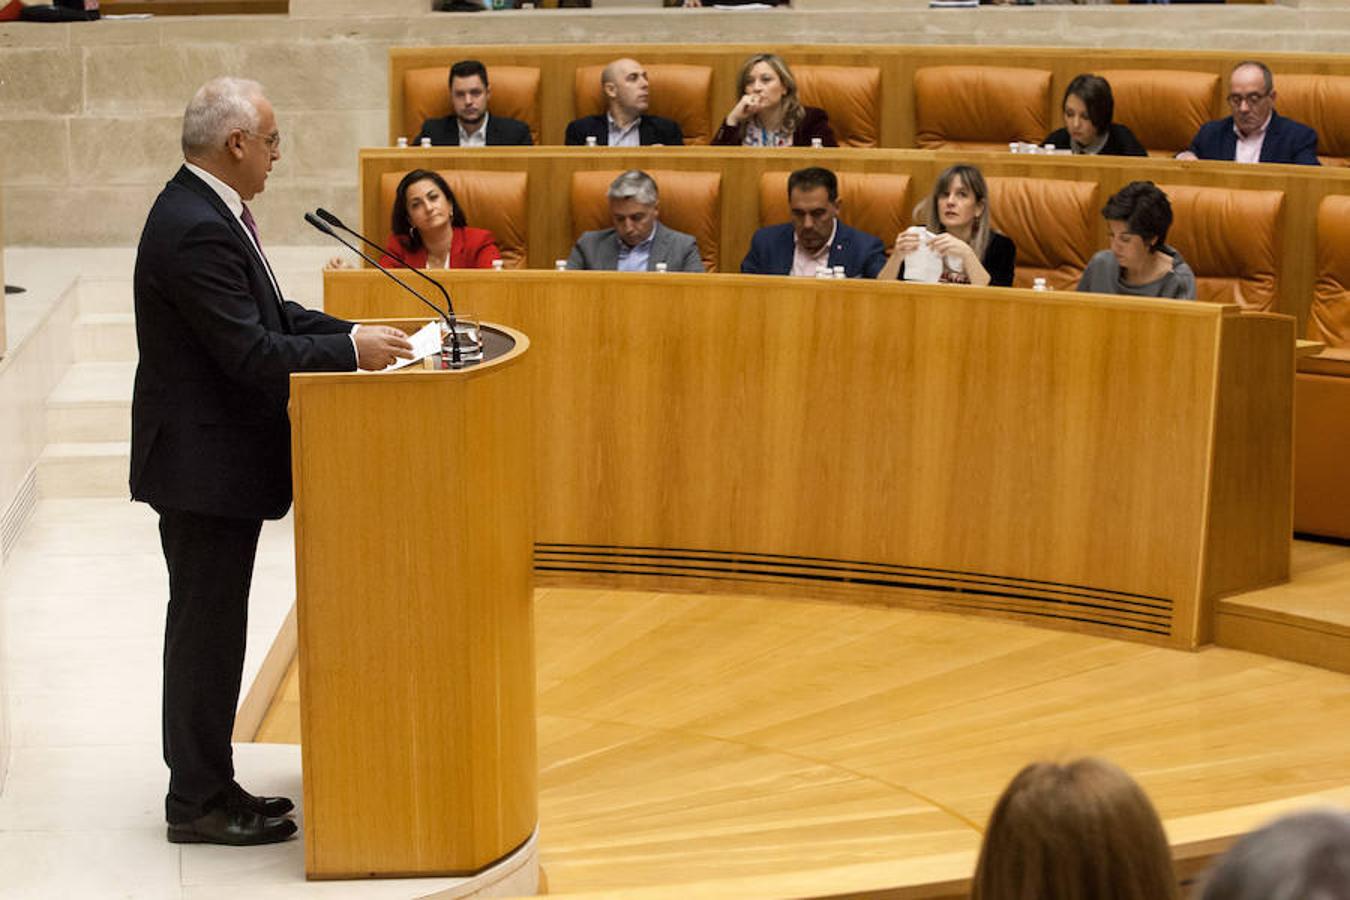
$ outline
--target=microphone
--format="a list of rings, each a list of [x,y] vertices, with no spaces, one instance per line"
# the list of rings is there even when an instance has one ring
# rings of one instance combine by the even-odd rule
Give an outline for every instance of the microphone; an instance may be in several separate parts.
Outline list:
[[[315,213],[318,217],[328,224],[344,231],[370,246],[390,255],[403,266],[434,286],[443,296],[450,318],[453,322],[456,317],[452,301],[445,287],[439,282],[431,278],[423,271],[411,265],[401,256],[380,245],[345,225],[337,216],[322,208],[317,208]]]
[[[449,315],[378,262],[333,231],[329,224],[312,213],[306,212],[304,216],[304,220],[323,233],[331,237],[371,264],[435,312],[444,322],[449,331],[452,362],[457,367],[462,365],[461,351],[452,311]],[[420,270],[411,269],[416,272]]]

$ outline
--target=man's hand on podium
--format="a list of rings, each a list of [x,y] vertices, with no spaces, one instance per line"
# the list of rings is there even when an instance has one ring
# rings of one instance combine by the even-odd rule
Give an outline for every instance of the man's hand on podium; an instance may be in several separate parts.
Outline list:
[[[353,335],[356,347],[358,368],[365,370],[382,370],[400,358],[410,359],[413,355],[411,344],[403,332],[390,326],[374,325],[360,325]]]

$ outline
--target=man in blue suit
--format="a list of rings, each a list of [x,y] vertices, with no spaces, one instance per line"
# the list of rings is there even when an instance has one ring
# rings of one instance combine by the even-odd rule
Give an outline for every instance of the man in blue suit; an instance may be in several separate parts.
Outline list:
[[[809,167],[791,173],[788,182],[788,196],[792,222],[761,228],[754,234],[749,251],[741,264],[742,273],[814,276],[819,268],[843,266],[846,277],[875,278],[886,262],[884,246],[879,238],[854,229],[839,221],[838,182],[835,173],[822,167]]]
[[[1259,61],[1243,61],[1232,70],[1227,100],[1233,115],[1203,125],[1191,143],[1189,150],[1178,154],[1177,158],[1189,160],[1197,159],[1318,165],[1316,130],[1303,124],[1281,116],[1274,109],[1276,99],[1272,71]]]

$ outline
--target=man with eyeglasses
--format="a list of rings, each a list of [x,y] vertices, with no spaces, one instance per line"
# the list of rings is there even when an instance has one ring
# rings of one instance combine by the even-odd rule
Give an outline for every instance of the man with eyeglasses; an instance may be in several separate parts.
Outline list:
[[[1280,115],[1274,109],[1276,99],[1272,71],[1259,61],[1243,61],[1230,72],[1228,100],[1232,115],[1203,125],[1187,150],[1177,155],[1178,159],[1191,160],[1197,159],[1318,165],[1316,130]]]
[[[132,397],[130,488],[133,499],[149,504],[157,515],[168,580],[162,691],[162,751],[170,773],[165,809],[169,842],[245,845],[284,841],[296,832],[290,798],[255,796],[236,782],[231,743],[244,659],[250,583],[262,521],[283,517],[292,499],[288,391],[291,372],[379,369],[412,351],[404,333],[382,325],[356,325],[284,300],[248,203],[261,193],[280,154],[281,138],[273,108],[255,81],[224,77],[207,82],[186,106],[181,135],[184,163],[156,199],[143,230],[134,270],[135,321],[139,356]]]

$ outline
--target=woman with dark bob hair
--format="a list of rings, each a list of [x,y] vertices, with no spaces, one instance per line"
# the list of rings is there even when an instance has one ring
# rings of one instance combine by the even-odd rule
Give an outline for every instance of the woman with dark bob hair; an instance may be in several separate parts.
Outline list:
[[[943,259],[942,271],[936,280],[947,283],[966,283],[978,286],[1012,286],[1015,272],[1016,247],[1011,239],[992,228],[987,184],[979,168],[968,164],[957,164],[940,173],[931,193],[914,208],[913,219],[927,227],[906,229],[897,236],[893,251],[886,265],[877,276],[877,280],[892,280],[905,278],[905,258],[925,246]]]
[[[1110,198],[1102,210],[1110,236],[1110,247],[1094,255],[1085,269],[1078,285],[1078,291],[1189,300],[1196,299],[1196,281],[1194,273],[1179,252],[1165,243],[1173,217],[1169,198],[1151,181],[1137,181],[1128,184]]]
[[[764,53],[751,56],[742,66],[738,79],[740,99],[728,114],[711,141],[712,145],[769,147],[810,146],[817,137],[823,146],[836,147],[838,143],[824,110],[814,107],[803,106],[799,98],[797,83],[785,61],[775,54]]]
[[[1100,759],[1086,758],[1062,765],[1043,761],[1028,765],[1015,776],[997,802],[987,825],[970,896],[974,900],[1177,900],[1180,895],[1166,835],[1154,807],[1137,783],[1116,765]]]
[[[1147,156],[1147,151],[1127,127],[1113,121],[1114,101],[1110,85],[1104,78],[1090,74],[1080,74],[1071,81],[1064,94],[1062,105],[1065,126],[1047,135],[1043,143],[1050,144],[1060,149],[1070,149],[1074,154],[1136,156]]]
[[[399,256],[413,268],[491,268],[493,261],[502,258],[491,231],[468,226],[463,209],[443,177],[435,171],[417,169],[408,173],[398,184],[391,217],[391,232],[380,264],[389,267],[400,266]]]

